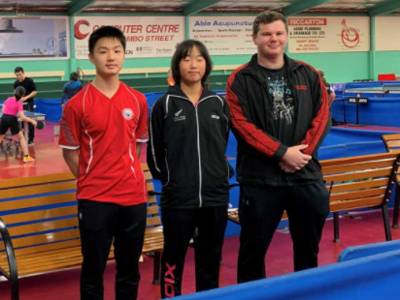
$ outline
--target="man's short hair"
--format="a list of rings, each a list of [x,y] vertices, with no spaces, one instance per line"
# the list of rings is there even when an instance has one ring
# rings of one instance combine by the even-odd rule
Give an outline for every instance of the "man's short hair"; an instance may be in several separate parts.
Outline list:
[[[287,22],[285,18],[281,13],[273,11],[265,11],[256,16],[254,20],[253,25],[253,36],[257,35],[259,31],[260,24],[268,24],[272,23],[276,21],[281,21],[285,24],[286,32],[288,32],[288,27]]]
[[[24,69],[20,66],[16,66],[18,67],[15,67],[14,72],[15,73],[21,72],[24,73]]]
[[[118,39],[121,42],[124,52],[126,48],[126,39],[122,31],[116,27],[112,26],[102,26],[92,32],[89,38],[89,43],[88,45],[89,49],[89,53],[93,53],[95,47],[98,40],[105,37]]]

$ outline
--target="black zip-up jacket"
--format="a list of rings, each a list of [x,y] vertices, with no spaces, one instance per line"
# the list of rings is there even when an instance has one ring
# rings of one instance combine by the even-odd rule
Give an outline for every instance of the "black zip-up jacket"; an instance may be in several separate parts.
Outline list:
[[[187,209],[227,205],[229,197],[229,184],[228,180],[229,170],[225,155],[229,129],[229,109],[224,99],[204,89],[198,104],[194,105],[177,86],[169,88],[168,92],[155,103],[151,115],[149,129],[150,135],[147,153],[147,162],[153,177],[160,180],[163,184],[161,200],[161,206]]]
[[[285,145],[278,139],[278,131],[275,127],[272,115],[272,100],[268,94],[266,79],[258,65],[256,53],[249,63],[238,68],[229,77],[227,87],[227,101],[230,107],[232,128],[238,142],[237,173],[238,181],[246,184],[281,186],[294,185],[322,179],[320,166],[316,156],[317,149],[325,134],[329,118],[329,108],[326,90],[317,70],[302,62],[292,60],[285,55],[284,71],[287,78],[288,87],[292,90],[295,106],[294,120],[295,127],[290,144]],[[302,169],[293,173],[287,173],[281,170],[278,164],[288,147],[305,143],[310,146],[301,152],[314,156],[311,161]]]

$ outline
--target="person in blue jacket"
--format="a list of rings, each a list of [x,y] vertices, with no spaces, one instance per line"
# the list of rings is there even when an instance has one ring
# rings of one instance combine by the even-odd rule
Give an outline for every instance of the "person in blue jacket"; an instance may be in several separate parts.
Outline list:
[[[64,104],[78,92],[82,88],[82,84],[80,80],[79,81],[79,76],[77,72],[72,72],[70,75],[70,80],[64,85],[63,89],[62,104]]]

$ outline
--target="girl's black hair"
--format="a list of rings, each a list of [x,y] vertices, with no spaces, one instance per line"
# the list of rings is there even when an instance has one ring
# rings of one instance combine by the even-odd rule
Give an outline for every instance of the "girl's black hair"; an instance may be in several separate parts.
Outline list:
[[[17,87],[16,88],[14,94],[15,98],[18,100],[22,98],[25,94],[25,92],[26,92],[24,87],[23,86],[19,86]]]
[[[195,47],[198,49],[201,55],[206,61],[206,70],[204,75],[202,79],[202,84],[204,85],[212,69],[212,62],[209,54],[207,49],[203,43],[197,40],[188,39],[184,41],[177,45],[176,49],[171,61],[171,65],[172,75],[174,79],[176,84],[179,84],[181,80],[180,67],[179,69],[180,61],[190,54],[191,50]]]

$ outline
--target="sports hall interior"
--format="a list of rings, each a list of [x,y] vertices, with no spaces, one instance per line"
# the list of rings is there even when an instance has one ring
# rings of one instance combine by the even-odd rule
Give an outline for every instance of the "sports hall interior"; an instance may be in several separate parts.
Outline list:
[[[36,131],[35,143],[29,149],[36,162],[23,164],[18,143],[11,138],[4,141],[0,151],[0,299],[44,300],[51,299],[79,299],[80,256],[76,217],[75,181],[63,159],[58,143],[59,125],[62,114],[63,87],[72,72],[78,72],[83,85],[94,79],[95,69],[87,57],[87,42],[89,33],[98,26],[111,25],[119,27],[127,38],[126,59],[120,75],[121,80],[145,94],[150,110],[154,102],[167,91],[167,75],[176,44],[185,39],[198,39],[206,44],[212,58],[213,68],[207,82],[208,88],[225,97],[226,80],[234,69],[246,63],[256,51],[251,35],[252,21],[257,14],[265,10],[281,11],[288,19],[289,42],[286,51],[291,58],[303,61],[322,71],[336,97],[331,107],[331,126],[319,149],[318,156],[326,172],[335,170],[335,174],[326,174],[328,188],[340,176],[339,183],[355,184],[366,173],[365,181],[384,181],[383,185],[373,191],[354,191],[359,196],[353,202],[339,193],[331,197],[331,213],[326,222],[320,246],[319,268],[293,273],[291,244],[287,220],[283,218],[266,257],[267,279],[241,284],[236,284],[236,270],[240,228],[237,217],[239,190],[235,177],[231,178],[230,204],[222,258],[219,289],[196,293],[193,248],[189,249],[184,272],[182,299],[399,299],[397,286],[400,279],[400,232],[398,224],[400,193],[396,192],[400,179],[398,173],[400,140],[400,0],[155,0],[151,1],[129,0],[15,0],[0,2],[0,103],[13,94],[15,66],[22,66],[27,76],[34,79],[38,93],[35,99],[36,112],[45,115],[45,128]],[[149,194],[149,237],[140,262],[141,276],[138,299],[152,300],[160,298],[157,268],[163,245],[159,212],[159,193],[163,187],[147,173],[146,177]],[[104,277],[105,299],[114,299],[114,262],[111,256]],[[236,140],[231,132],[226,154],[231,166],[236,164]],[[143,164],[147,158],[142,154]]]

